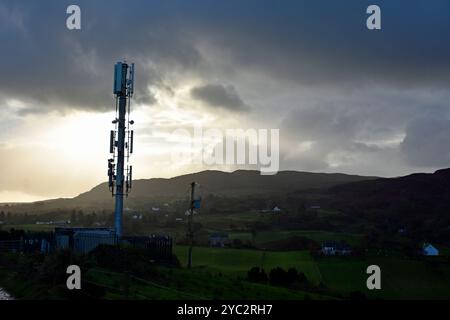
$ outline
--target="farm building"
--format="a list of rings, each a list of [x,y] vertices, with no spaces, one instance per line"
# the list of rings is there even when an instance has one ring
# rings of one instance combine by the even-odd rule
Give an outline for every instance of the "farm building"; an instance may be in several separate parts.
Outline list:
[[[119,238],[113,229],[109,228],[55,228],[56,249],[70,249],[78,253],[87,253],[94,249],[100,245],[123,245],[142,248],[148,251],[149,253],[158,258],[170,258],[172,253],[172,238],[165,236],[158,236],[154,235],[148,236],[126,236]]]
[[[340,255],[343,256],[349,255],[353,252],[352,251],[351,247],[345,244],[339,243],[335,241],[327,241],[322,244],[321,249],[321,253],[328,256]]]
[[[272,212],[276,213],[281,212],[281,209],[277,206],[275,206],[272,210]]]
[[[79,253],[86,253],[102,244],[108,244],[112,245],[117,244],[117,238],[114,229],[104,228],[56,228],[55,233],[56,249],[71,249]]]
[[[209,240],[209,246],[212,247],[224,247],[229,243],[229,239],[228,234],[224,233],[214,233],[210,235]]]
[[[439,250],[429,243],[425,243],[423,246],[423,255],[428,256],[438,256],[439,254]]]
[[[31,253],[35,252],[48,253],[54,252],[60,250],[69,250],[78,254],[85,254],[91,251],[100,245],[112,245],[144,249],[148,255],[156,259],[170,259],[172,256],[172,237],[160,235],[138,236],[124,236],[119,238],[116,234],[114,229],[110,228],[75,228],[57,227],[54,232],[22,232],[0,239],[0,251],[19,253]]]

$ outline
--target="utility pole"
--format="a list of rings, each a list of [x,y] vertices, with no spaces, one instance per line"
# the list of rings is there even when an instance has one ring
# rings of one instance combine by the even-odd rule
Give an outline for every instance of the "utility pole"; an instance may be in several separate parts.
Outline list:
[[[195,202],[194,196],[195,194],[195,187],[196,183],[192,181],[191,186],[191,190],[190,205],[188,219],[188,231],[187,236],[189,244],[188,257],[188,268],[192,268],[192,259],[193,239],[194,237],[192,227],[194,210]]]

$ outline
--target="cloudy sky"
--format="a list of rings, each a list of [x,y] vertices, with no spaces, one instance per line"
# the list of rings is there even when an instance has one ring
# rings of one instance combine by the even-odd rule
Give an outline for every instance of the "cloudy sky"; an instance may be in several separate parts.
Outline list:
[[[113,64],[122,59],[136,63],[136,91],[132,106],[136,137],[133,161],[135,178],[166,177],[207,169],[233,170],[237,167],[204,165],[170,160],[178,139],[171,132],[181,128],[191,130],[195,124],[205,128],[280,129],[280,168],[319,172],[340,172],[391,177],[420,171],[427,172],[450,165],[450,2],[446,0],[420,1],[389,0],[303,1],[233,1],[133,1],[104,0],[76,1],[0,0],[0,34],[2,69],[0,80],[0,201],[28,201],[45,198],[74,196],[106,180],[109,132],[114,114],[112,87]],[[371,31],[366,28],[366,9],[371,3],[381,6],[382,31]],[[68,30],[66,9],[72,3],[81,7],[81,30]]]

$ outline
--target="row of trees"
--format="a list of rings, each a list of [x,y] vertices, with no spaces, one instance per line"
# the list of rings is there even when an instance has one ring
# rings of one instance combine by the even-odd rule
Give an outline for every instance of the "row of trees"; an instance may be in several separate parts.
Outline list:
[[[289,268],[287,271],[280,267],[277,267],[270,270],[269,275],[267,275],[264,269],[259,267],[252,267],[248,272],[248,277],[249,281],[263,283],[269,283],[276,286],[294,287],[296,286],[301,287],[305,287],[309,286],[309,281],[304,273],[294,268]]]
[[[90,213],[85,213],[81,210],[74,210],[70,212],[65,211],[51,212],[39,214],[34,214],[22,213],[13,214],[9,212],[0,211],[0,221],[5,224],[33,224],[39,221],[45,222],[56,221],[65,221],[70,220],[72,224],[82,226],[90,226],[97,222],[113,223],[113,217],[112,213],[107,212],[103,211],[99,213],[97,213],[94,211]]]

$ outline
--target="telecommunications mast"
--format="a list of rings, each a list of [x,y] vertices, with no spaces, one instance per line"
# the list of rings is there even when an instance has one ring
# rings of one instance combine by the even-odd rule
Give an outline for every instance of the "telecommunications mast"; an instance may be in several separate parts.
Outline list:
[[[130,153],[133,153],[133,130],[130,129],[130,125],[134,125],[134,121],[129,119],[130,111],[130,102],[134,89],[134,63],[129,65],[125,62],[116,62],[114,72],[114,81],[113,92],[115,96],[116,108],[116,118],[111,122],[115,125],[115,129],[110,131],[110,151],[112,158],[108,159],[108,166],[109,188],[115,198],[115,232],[118,237],[122,237],[122,224],[123,204],[124,196],[128,196],[129,191],[132,186],[132,166],[125,166],[125,157],[128,163]]]

